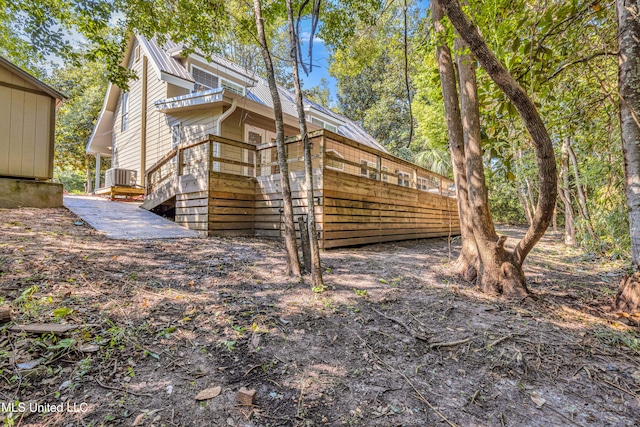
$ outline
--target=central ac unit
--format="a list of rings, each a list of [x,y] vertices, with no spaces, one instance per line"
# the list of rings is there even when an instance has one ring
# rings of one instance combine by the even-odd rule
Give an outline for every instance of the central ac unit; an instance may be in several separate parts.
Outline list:
[[[109,169],[105,172],[105,187],[120,186],[135,186],[137,179],[137,171],[135,170],[113,168]]]

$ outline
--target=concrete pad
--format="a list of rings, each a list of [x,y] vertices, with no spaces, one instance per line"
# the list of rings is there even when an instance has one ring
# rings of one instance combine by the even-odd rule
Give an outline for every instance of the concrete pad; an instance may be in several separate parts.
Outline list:
[[[103,232],[107,238],[117,239],[134,240],[138,239],[143,240],[177,238],[185,238],[199,237],[197,232],[190,230],[162,217],[141,208],[139,203],[111,201],[103,198],[90,196],[76,196],[64,195],[64,206],[80,217],[84,221],[98,231]]]
[[[47,208],[63,206],[63,185],[59,183],[21,179],[17,178],[0,178],[0,208],[4,208],[13,209],[23,207]]]

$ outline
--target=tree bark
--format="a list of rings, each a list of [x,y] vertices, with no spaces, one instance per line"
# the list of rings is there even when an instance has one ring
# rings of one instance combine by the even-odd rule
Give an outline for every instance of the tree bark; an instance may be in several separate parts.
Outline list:
[[[631,2],[623,0],[616,0],[616,8],[618,27],[619,67],[618,72],[618,87],[620,99],[620,119],[622,146],[624,158],[625,190],[628,208],[633,269],[637,271],[640,265],[640,123],[639,119],[640,105],[640,74],[637,69],[640,61],[640,21],[639,17],[640,9],[637,2]],[[640,278],[636,271],[625,286],[621,286],[615,304],[615,308],[625,311],[632,311],[640,299]]]
[[[455,28],[487,73],[509,99],[518,111],[533,141],[537,159],[539,183],[539,197],[532,223],[524,236],[518,243],[513,254],[513,262],[521,267],[528,254],[542,237],[550,223],[557,194],[557,173],[555,157],[551,140],[544,124],[534,104],[523,89],[515,80],[498,60],[488,47],[486,43],[475,27],[463,12],[458,0],[438,0]],[[514,273],[514,279],[519,281],[518,272],[502,271],[503,274]],[[500,242],[495,242],[498,247]]]
[[[303,260],[303,265],[305,270],[310,273],[311,271],[311,263],[309,235],[308,232],[307,221],[305,217],[301,215],[298,218],[298,222],[300,233],[300,244],[302,248]]]
[[[560,198],[563,200],[565,215],[564,239],[565,245],[574,246],[577,244],[575,232],[575,224],[574,213],[571,201],[569,170],[568,138],[565,138],[562,146],[561,171],[563,186],[559,191]]]
[[[457,200],[460,222],[462,245],[460,253],[454,268],[456,273],[460,274],[468,280],[472,280],[476,277],[478,268],[478,252],[473,229],[473,223],[471,210],[469,204],[467,177],[465,163],[464,140],[464,134],[460,112],[453,59],[449,48],[446,43],[446,37],[445,30],[440,21],[444,15],[437,0],[433,0],[431,4],[434,27],[434,31],[436,38],[436,53],[443,94],[450,147],[454,177],[457,193]]]
[[[575,153],[571,146],[571,141],[568,137],[566,138],[567,144],[567,153],[571,162],[574,176],[576,189],[578,196],[578,202],[581,214],[586,224],[587,231],[594,242],[598,244],[600,240],[599,239],[593,228],[591,219],[588,207],[586,194],[582,185],[581,175],[579,171],[577,158]]]
[[[275,79],[275,75],[271,56],[267,42],[262,14],[261,0],[253,0],[254,11],[261,51],[265,65],[268,83],[274,106],[274,110],[276,133],[276,140],[278,160],[281,178],[282,196],[283,196],[284,238],[287,257],[287,273],[291,276],[300,276],[300,266],[296,239],[293,209],[289,176],[286,151],[284,141],[284,124],[281,101]]]
[[[302,92],[299,79],[298,58],[298,41],[294,23],[293,12],[293,8],[291,0],[286,0],[289,27],[290,43],[290,56],[293,78],[300,131],[303,144],[306,184],[307,188],[308,234],[310,253],[312,285],[314,289],[320,290],[324,288],[318,242],[314,207],[315,205],[313,186],[313,172],[311,154],[311,146],[307,131]]]
[[[640,12],[637,2],[630,2],[623,0],[616,0],[616,7],[618,26],[619,61],[618,82],[620,101],[620,118],[621,134],[624,158],[625,184],[625,189],[627,201],[633,266],[638,269],[640,261],[640,124],[637,119],[640,111],[640,74],[638,70],[638,61],[640,61],[640,21],[637,16]]]
[[[467,177],[469,204],[471,208],[473,229],[480,261],[477,281],[478,285],[485,293],[524,297],[528,294],[521,265],[516,263],[511,253],[503,249],[507,237],[497,235],[489,207],[488,192],[486,184],[481,143],[479,103],[478,99],[475,60],[471,54],[466,52],[466,45],[460,38],[456,38],[454,45],[460,85],[460,98],[465,145],[464,149],[466,160],[465,164]]]

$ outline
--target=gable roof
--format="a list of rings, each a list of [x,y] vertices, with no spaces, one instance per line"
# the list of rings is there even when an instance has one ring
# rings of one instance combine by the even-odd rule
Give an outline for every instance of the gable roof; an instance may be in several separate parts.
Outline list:
[[[305,98],[303,102],[307,111],[312,115],[316,111],[319,119],[337,124],[337,133],[383,152],[389,152],[357,123],[319,104]],[[194,78],[182,63],[172,56],[185,48],[170,41],[166,42],[164,46],[160,47],[156,38],[148,40],[138,34],[138,39],[145,47],[158,70],[189,82],[195,82]],[[208,61],[215,68],[221,67],[241,75],[256,84],[246,87],[246,98],[273,109],[273,101],[267,80],[252,71],[234,63],[218,55],[210,55],[206,58],[202,52],[195,50],[195,54]],[[294,94],[282,87],[278,86],[282,107],[284,114],[297,118],[298,114]],[[161,100],[161,103],[168,104],[176,99],[173,98]],[[189,96],[179,97],[183,99]]]
[[[36,78],[21,68],[17,66],[5,58],[0,55],[0,64],[14,73],[18,75],[44,92],[53,98],[58,100],[62,100],[67,99],[65,95],[52,88],[40,80]]]

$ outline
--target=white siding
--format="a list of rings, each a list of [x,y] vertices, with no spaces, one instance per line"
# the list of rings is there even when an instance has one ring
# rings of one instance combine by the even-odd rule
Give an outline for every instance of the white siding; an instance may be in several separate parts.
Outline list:
[[[137,183],[140,184],[142,174],[145,172],[141,170],[141,128],[142,106],[142,72],[143,62],[142,53],[137,61],[133,53],[138,45],[137,40],[133,45],[128,68],[134,70],[138,78],[129,82],[128,101],[128,122],[126,131],[122,131],[122,107],[123,93],[121,90],[120,95],[114,116],[113,148],[112,167],[117,168],[137,170]],[[153,70],[149,66],[149,74],[153,79]]]

